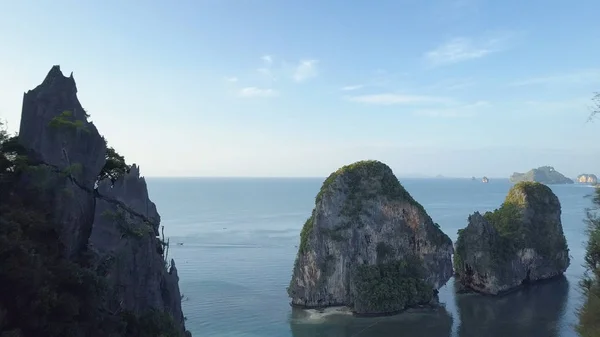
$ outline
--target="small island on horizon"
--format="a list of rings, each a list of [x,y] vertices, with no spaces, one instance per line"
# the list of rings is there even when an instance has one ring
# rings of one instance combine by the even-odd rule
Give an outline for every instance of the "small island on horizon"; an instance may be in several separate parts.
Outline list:
[[[516,172],[511,175],[509,179],[511,183],[525,182],[523,181],[533,182],[537,182],[545,184],[573,184],[574,181],[557,171],[551,166],[543,166],[541,167],[535,168],[525,173],[520,173]]]
[[[598,180],[597,175],[584,173],[577,176],[577,180],[576,181],[581,184],[596,185],[598,184]]]

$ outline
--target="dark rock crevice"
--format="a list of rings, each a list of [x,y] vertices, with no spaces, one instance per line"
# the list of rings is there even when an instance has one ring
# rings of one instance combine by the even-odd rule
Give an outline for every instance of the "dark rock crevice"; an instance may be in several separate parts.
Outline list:
[[[86,192],[92,197],[105,201],[121,208],[133,216],[140,218],[144,222],[152,224],[156,229],[156,236],[159,236],[158,229],[159,225],[156,221],[156,219],[152,219],[139,212],[135,210],[125,203],[119,200],[107,197],[100,194],[97,187],[92,189],[89,188],[77,180],[77,178],[72,175],[66,175],[65,177],[68,179],[81,190]],[[54,173],[59,174],[65,174],[59,168],[53,165],[46,163],[42,162],[38,162],[30,166],[34,167],[37,166],[44,166],[50,168]],[[91,232],[91,226],[90,229]]]

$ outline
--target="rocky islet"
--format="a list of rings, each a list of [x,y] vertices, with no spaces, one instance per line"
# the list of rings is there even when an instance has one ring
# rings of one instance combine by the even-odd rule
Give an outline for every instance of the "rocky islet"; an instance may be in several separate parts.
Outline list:
[[[452,275],[451,257],[453,250],[451,239],[439,229],[419,203],[404,189],[388,166],[378,161],[361,161],[341,168],[327,178],[316,198],[314,211],[302,229],[301,240],[288,292],[294,305],[307,308],[334,306],[350,306],[357,315],[380,315],[398,312],[413,306],[430,303],[435,297],[437,289],[446,283]]]
[[[293,306],[304,308],[321,308],[335,306],[348,306],[358,315],[384,315],[399,312],[411,307],[435,302],[435,291],[447,282],[454,272],[464,288],[487,294],[500,295],[525,284],[562,275],[569,265],[568,249],[562,228],[560,202],[548,186],[535,182],[519,182],[512,187],[504,203],[498,210],[482,215],[478,212],[468,217],[469,225],[460,231],[455,248],[449,238],[427,214],[425,210],[402,186],[387,165],[377,161],[361,161],[340,168],[326,179],[316,197],[314,210],[302,229],[299,247],[288,291]],[[454,253],[454,269],[449,263]]]
[[[467,227],[459,231],[454,259],[454,266],[458,281],[466,288],[482,293],[495,295],[504,293],[528,283],[552,278],[564,274],[570,263],[569,253],[561,222],[561,208],[559,200],[549,187],[540,183],[532,182],[520,182],[512,187],[502,205],[494,211],[483,214],[476,212],[469,216]]]

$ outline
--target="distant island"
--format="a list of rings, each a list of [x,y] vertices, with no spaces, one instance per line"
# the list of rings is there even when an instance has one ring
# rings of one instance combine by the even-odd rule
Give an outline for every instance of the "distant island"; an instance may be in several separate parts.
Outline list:
[[[516,172],[511,175],[510,180],[512,183],[516,183],[524,181],[535,182],[539,182],[545,184],[573,184],[574,182],[572,179],[568,178],[554,169],[553,167],[549,166],[544,166],[537,168],[533,169],[525,173],[520,173]]]
[[[592,174],[584,174],[586,173],[578,175],[577,180],[578,183],[584,184],[595,185],[598,183],[598,179],[596,175]]]

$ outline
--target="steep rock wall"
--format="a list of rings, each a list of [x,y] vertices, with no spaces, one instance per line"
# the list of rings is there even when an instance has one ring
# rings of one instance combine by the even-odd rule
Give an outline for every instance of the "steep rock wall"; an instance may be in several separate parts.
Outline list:
[[[362,161],[342,168],[331,175],[324,183],[317,197],[313,213],[302,229],[300,245],[288,292],[293,305],[304,307],[351,306],[357,314],[384,314],[397,312],[414,305],[428,303],[433,299],[437,289],[446,283],[452,274],[451,256],[453,252],[452,242],[430,218],[425,211],[400,184],[388,166],[378,161]]]

